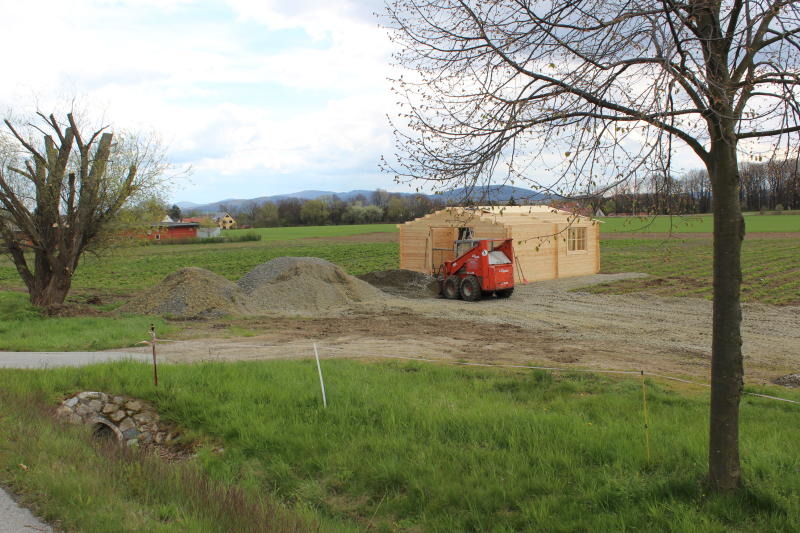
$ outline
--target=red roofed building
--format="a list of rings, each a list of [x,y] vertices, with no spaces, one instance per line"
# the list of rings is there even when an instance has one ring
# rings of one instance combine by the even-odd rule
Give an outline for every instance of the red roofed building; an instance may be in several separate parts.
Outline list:
[[[150,240],[172,240],[193,239],[198,238],[198,229],[200,224],[196,222],[160,222],[152,225],[152,229],[146,233],[146,238]]]

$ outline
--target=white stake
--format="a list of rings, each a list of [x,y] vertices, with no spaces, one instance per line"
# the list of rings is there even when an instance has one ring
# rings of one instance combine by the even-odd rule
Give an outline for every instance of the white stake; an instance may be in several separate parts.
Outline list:
[[[326,409],[327,407],[327,403],[324,383],[317,347],[316,343],[313,344],[314,348],[315,356],[319,375],[322,394],[323,404]]]

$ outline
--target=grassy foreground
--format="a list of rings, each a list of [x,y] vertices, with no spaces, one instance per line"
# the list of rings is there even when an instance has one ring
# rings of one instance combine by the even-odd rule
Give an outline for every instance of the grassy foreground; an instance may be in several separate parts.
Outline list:
[[[646,456],[642,418],[642,385],[638,380],[579,375],[554,376],[542,372],[433,366],[410,362],[375,364],[326,359],[323,363],[330,406],[322,409],[314,361],[245,362],[162,367],[162,389],[154,391],[146,364],[120,363],[82,368],[39,371],[1,371],[3,414],[0,424],[0,479],[25,495],[49,518],[60,517],[67,529],[102,531],[141,531],[139,517],[156,517],[161,531],[224,530],[215,517],[220,508],[197,506],[172,476],[153,476],[137,461],[109,463],[98,476],[81,475],[85,464],[96,465],[103,459],[72,432],[60,437],[44,419],[32,426],[23,426],[30,404],[52,404],[67,393],[88,389],[130,394],[154,402],[164,416],[188,428],[190,437],[203,443],[193,464],[209,480],[209,490],[241,490],[241,505],[257,514],[260,505],[293,513],[283,521],[314,520],[322,530],[433,531],[794,531],[800,518],[800,459],[791,445],[799,439],[798,407],[746,396],[742,408],[742,456],[747,489],[735,496],[708,495],[702,483],[706,465],[707,397],[700,393],[679,392],[648,382],[647,395],[650,423],[651,461]],[[108,516],[117,507],[137,521],[95,522],[84,509]],[[206,529],[192,529],[188,524],[212,524]],[[122,483],[129,472],[134,480]]]
[[[151,323],[155,324],[160,334],[167,335],[174,329],[159,318],[138,316],[98,317],[44,317],[38,309],[30,305],[26,293],[5,291],[0,293],[0,351],[94,351],[133,345],[148,338],[147,333]]]

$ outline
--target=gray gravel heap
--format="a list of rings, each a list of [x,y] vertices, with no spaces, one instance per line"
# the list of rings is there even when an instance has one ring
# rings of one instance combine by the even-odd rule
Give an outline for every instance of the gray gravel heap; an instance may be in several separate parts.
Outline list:
[[[192,267],[182,269],[168,276],[155,287],[138,295],[118,311],[123,312],[156,315],[167,315],[185,318],[200,318],[227,315],[249,315],[267,312],[317,312],[346,307],[354,303],[375,301],[387,298],[384,293],[367,283],[349,275],[337,266],[323,259],[310,257],[280,257],[257,266],[235,283],[204,269]]]
[[[285,277],[288,271],[297,265],[306,265],[319,266],[323,268],[335,265],[324,259],[313,257],[278,257],[255,267],[248,273],[238,280],[237,285],[246,292],[250,293],[265,284],[275,281],[280,277]]]
[[[259,265],[239,280],[238,285],[249,297],[249,304],[256,310],[286,312],[309,312],[324,311],[344,307],[358,302],[375,301],[385,298],[383,293],[369,284],[349,275],[333,263],[319,258],[301,257],[280,257]]]
[[[781,386],[793,388],[800,388],[800,373],[791,374],[785,375],[775,379],[774,383]]]
[[[144,314],[167,315],[186,318],[199,317],[210,317],[228,314],[244,315],[251,311],[245,295],[236,284],[210,271],[195,267],[187,267],[170,274],[157,286],[138,295],[124,306],[120,308],[120,312],[126,312]]]

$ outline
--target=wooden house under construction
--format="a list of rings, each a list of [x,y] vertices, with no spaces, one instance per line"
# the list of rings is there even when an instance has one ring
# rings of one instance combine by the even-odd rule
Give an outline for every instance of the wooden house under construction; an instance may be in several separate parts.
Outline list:
[[[455,259],[455,241],[466,239],[514,239],[514,245],[517,281],[536,281],[594,274],[600,271],[600,223],[589,218],[545,206],[514,206],[510,207],[449,207],[399,225],[400,268],[431,274],[436,273],[443,261]]]

